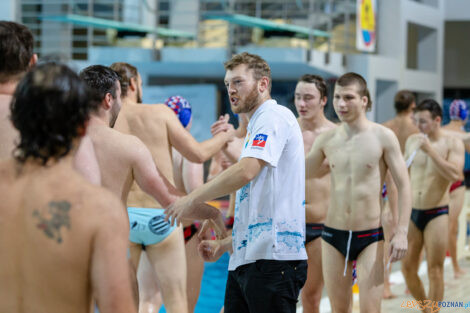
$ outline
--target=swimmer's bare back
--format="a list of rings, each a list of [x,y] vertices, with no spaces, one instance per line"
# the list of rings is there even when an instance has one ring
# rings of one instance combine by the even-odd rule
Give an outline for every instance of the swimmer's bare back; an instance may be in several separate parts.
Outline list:
[[[383,124],[385,127],[389,128],[394,132],[397,137],[400,144],[400,149],[404,155],[406,141],[408,137],[414,134],[420,132],[416,126],[413,122],[411,116],[405,115],[403,116],[397,116],[393,119],[388,121]]]
[[[174,185],[172,158],[172,147],[179,151],[185,158],[192,162],[201,163],[207,160],[218,151],[221,149],[228,139],[228,135],[223,133],[218,134],[210,139],[202,142],[197,142],[192,136],[182,125],[172,110],[164,104],[155,104],[153,105],[145,104],[128,103],[124,102],[115,125],[115,129],[122,132],[136,136],[148,147],[160,172],[166,177],[170,183]],[[134,184],[131,189],[128,199],[128,205],[131,206],[156,208],[161,207],[156,201],[141,190]]]
[[[101,313],[135,312],[128,273],[127,246],[128,225],[123,206],[119,199],[103,188],[92,185],[73,169],[73,156],[66,156],[58,162],[44,166],[38,162],[28,161],[22,165],[12,159],[0,162],[0,250],[2,254],[0,261],[0,312],[18,313],[23,312],[53,313],[58,312],[77,313],[89,312],[93,295]]]
[[[171,149],[167,124],[169,119],[172,117],[176,119],[175,114],[165,105],[157,105],[135,104],[125,105],[123,104],[114,128],[122,133],[129,134],[136,136],[145,144],[150,151],[159,170],[172,184],[174,184]],[[134,183],[131,188],[127,202],[129,206],[156,208],[161,207],[153,198],[144,192]],[[178,119],[176,122],[180,123]]]

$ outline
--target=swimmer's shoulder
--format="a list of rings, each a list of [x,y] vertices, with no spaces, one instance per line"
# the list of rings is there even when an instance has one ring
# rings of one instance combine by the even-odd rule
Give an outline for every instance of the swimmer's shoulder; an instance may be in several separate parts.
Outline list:
[[[386,140],[394,138],[396,139],[397,137],[394,131],[389,127],[388,127],[384,124],[372,123],[371,131],[381,137],[381,139],[385,139]]]
[[[314,143],[314,146],[321,147],[323,147],[327,142],[331,142],[331,138],[332,140],[339,132],[341,127],[335,126],[319,134]]]
[[[407,142],[409,141],[411,142],[416,140],[420,135],[420,133],[414,133],[412,134],[408,137]]]
[[[127,116],[132,115],[136,115],[142,118],[152,118],[152,119],[160,117],[166,117],[171,113],[174,115],[173,111],[165,104],[155,103],[157,104],[137,104],[125,106],[122,107],[121,112]]]
[[[418,139],[420,135],[420,133],[414,133],[410,135],[407,139],[405,145],[405,149],[406,151],[406,147],[407,147]]]
[[[441,132],[445,143],[447,144],[450,149],[461,150],[465,150],[465,146],[463,140],[450,131],[443,131]]]
[[[145,107],[150,111],[154,113],[166,114],[170,114],[170,113],[174,114],[173,110],[166,105],[164,104],[158,103],[154,103],[156,104],[141,104],[140,107]]]
[[[120,199],[108,189],[101,186],[94,185],[85,180],[86,179],[81,179],[80,185],[81,187],[76,190],[76,194],[72,197],[80,200],[85,212],[89,217],[99,224],[106,222],[106,223],[121,220],[126,221],[125,209],[124,205]]]
[[[326,120],[322,127],[324,130],[325,131],[331,130],[337,128],[339,125],[332,122],[333,121],[327,120]]]
[[[1,182],[9,185],[14,180],[16,175],[15,174],[17,171],[14,169],[17,168],[17,163],[13,158],[10,158],[6,159],[1,159],[0,162],[0,177],[3,177],[2,178]]]

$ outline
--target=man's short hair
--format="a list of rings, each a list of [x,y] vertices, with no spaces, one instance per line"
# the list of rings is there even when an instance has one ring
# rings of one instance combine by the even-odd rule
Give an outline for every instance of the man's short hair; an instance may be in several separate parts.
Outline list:
[[[326,83],[323,78],[317,75],[307,74],[305,74],[300,78],[298,82],[301,82],[310,83],[314,84],[319,91],[320,93],[320,97],[322,98],[327,97],[328,93],[327,87]]]
[[[407,111],[410,107],[416,100],[414,95],[411,91],[407,90],[400,90],[395,96],[394,100],[394,104],[396,112],[399,113]]]
[[[29,29],[23,25],[14,22],[4,21],[0,21],[0,83],[6,83],[6,82],[19,80],[29,68],[31,59],[33,55],[33,49],[34,41],[33,36]]]
[[[35,67],[25,75],[18,85],[10,106],[11,120],[14,126],[20,132],[20,139],[14,152],[15,158],[20,162],[25,162],[28,158],[39,159],[45,164],[50,158],[59,159],[69,153],[74,139],[80,135],[80,127],[84,131],[85,123],[88,119],[91,108],[88,88],[80,79],[76,73],[66,66],[53,63],[46,63]]]
[[[367,97],[368,101],[368,103],[366,109],[368,111],[370,110],[372,106],[372,102],[369,91],[367,87],[367,83],[365,79],[360,75],[356,73],[352,72],[349,72],[341,76],[336,82],[336,84],[342,87],[350,86],[351,85],[356,84],[358,87],[358,94],[362,97]]]
[[[269,90],[271,90],[272,83],[271,80],[271,72],[270,68],[268,64],[264,59],[257,55],[248,53],[249,52],[244,52],[239,54],[234,55],[231,59],[225,62],[224,65],[225,70],[232,70],[236,67],[243,64],[247,65],[247,68],[253,70],[253,76],[255,80],[259,81],[263,77],[267,77],[269,80]]]
[[[443,115],[441,106],[438,103],[438,102],[433,99],[425,99],[418,104],[414,110],[414,112],[426,111],[430,112],[433,119],[434,119],[438,116],[442,118]]]
[[[130,82],[131,78],[137,78],[138,74],[138,72],[137,68],[127,63],[121,62],[116,62],[109,67],[120,75],[121,91],[121,96],[122,98],[127,96],[128,88],[129,90]]]
[[[100,101],[104,99],[107,93],[110,93],[115,100],[117,96],[117,92],[116,81],[120,81],[120,76],[115,71],[108,67],[100,65],[93,65],[83,69],[80,73],[80,78],[93,90],[94,94],[94,98]]]

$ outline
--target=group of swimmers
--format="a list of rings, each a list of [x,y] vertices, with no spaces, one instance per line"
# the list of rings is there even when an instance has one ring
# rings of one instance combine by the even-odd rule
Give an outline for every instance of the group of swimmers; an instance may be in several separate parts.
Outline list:
[[[92,65],[77,74],[65,65],[50,63],[37,65],[31,32],[19,23],[0,21],[0,191],[3,201],[0,210],[0,250],[5,252],[0,264],[0,312],[85,312],[95,303],[101,312],[152,312],[163,302],[168,312],[193,312],[198,298],[204,261],[214,261],[227,251],[231,253],[224,305],[225,312],[295,312],[300,290],[304,312],[318,312],[324,285],[334,312],[351,312],[353,273],[358,282],[361,312],[380,312],[381,298],[391,296],[386,273],[390,263],[400,260],[409,291],[418,300],[443,301],[443,265],[447,244],[455,257],[456,220],[463,203],[461,183],[453,184],[453,194],[448,194],[452,183],[463,181],[464,145],[469,140],[457,124],[466,119],[466,106],[458,101],[451,105],[452,124],[441,130],[442,110],[437,102],[428,98],[416,105],[412,92],[400,91],[394,100],[398,116],[382,125],[367,120],[366,112],[372,105],[365,78],[356,73],[345,73],[335,82],[333,105],[341,123],[337,125],[326,118],[323,111],[327,101],[327,85],[321,77],[309,74],[301,76],[294,91],[297,116],[271,98],[271,70],[263,58],[246,52],[237,54],[225,63],[225,82],[232,111],[240,116],[240,127],[235,130],[224,115],[211,126],[212,138],[199,143],[191,135],[191,105],[181,96],[170,97],[165,104],[142,105],[142,80],[137,68],[127,63],[115,63],[110,66]],[[227,226],[221,211],[205,202],[230,194],[233,225]],[[431,285],[427,294],[417,274],[424,246]],[[204,184],[202,163],[211,159],[210,180]],[[455,258],[454,269],[457,277],[463,274]],[[194,221],[204,221],[199,230]],[[216,238],[211,238],[207,230],[212,229]]]

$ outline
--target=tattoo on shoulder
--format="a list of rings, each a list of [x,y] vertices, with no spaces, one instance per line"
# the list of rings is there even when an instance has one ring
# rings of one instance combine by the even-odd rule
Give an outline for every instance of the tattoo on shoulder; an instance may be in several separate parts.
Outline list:
[[[50,216],[49,218],[41,214],[38,210],[34,210],[32,216],[38,220],[36,227],[43,231],[46,236],[60,243],[62,242],[61,229],[63,227],[70,229],[70,221],[69,212],[72,205],[67,201],[52,201],[48,203],[49,210],[48,211]]]

